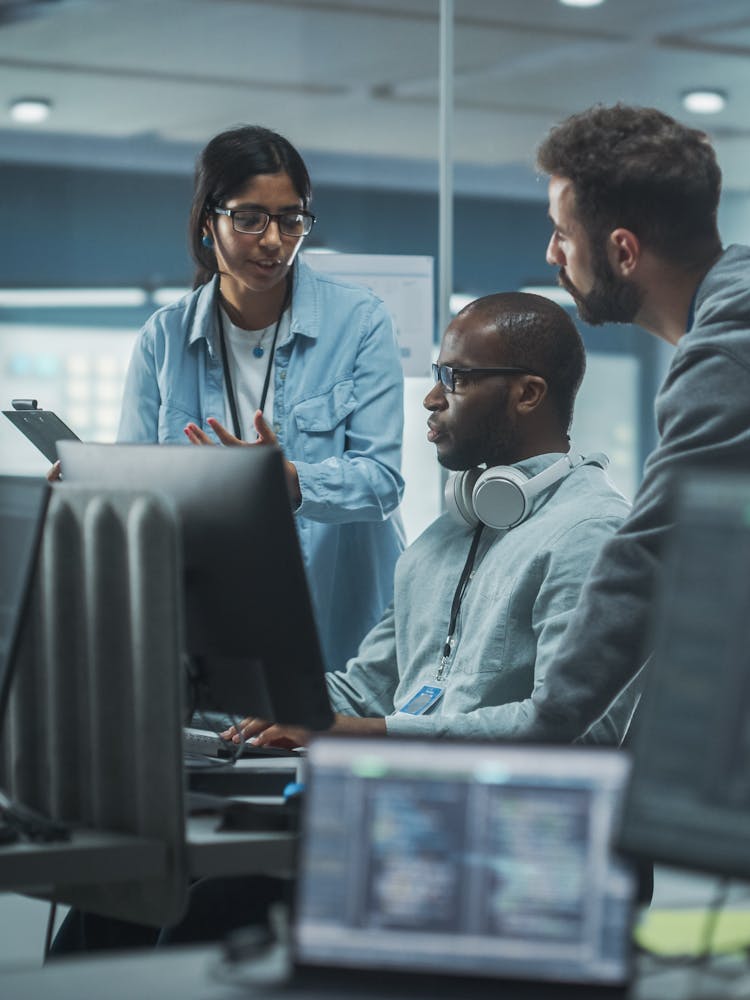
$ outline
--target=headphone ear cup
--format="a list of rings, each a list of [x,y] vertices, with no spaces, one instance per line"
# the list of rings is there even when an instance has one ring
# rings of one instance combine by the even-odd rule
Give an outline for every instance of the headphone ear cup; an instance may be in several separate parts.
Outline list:
[[[530,506],[525,488],[528,481],[527,477],[517,469],[502,466],[488,469],[477,478],[472,493],[472,508],[476,517],[489,527],[500,530],[514,527],[527,516]]]
[[[479,523],[472,504],[472,495],[475,484],[480,476],[480,470],[475,468],[450,475],[445,486],[445,498],[446,508],[456,522],[474,527]]]

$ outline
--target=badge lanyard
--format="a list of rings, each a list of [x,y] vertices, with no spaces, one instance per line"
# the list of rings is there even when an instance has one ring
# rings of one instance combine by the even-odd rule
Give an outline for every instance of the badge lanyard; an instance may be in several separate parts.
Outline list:
[[[444,645],[436,676],[436,680],[442,680],[443,674],[455,644],[454,634],[461,603],[472,572],[482,531],[485,525],[481,522],[476,527],[469,552],[460,577],[452,602],[448,632]]]
[[[217,325],[218,329],[222,356],[223,372],[235,437],[242,439],[239,417],[228,360],[220,301],[220,296],[217,290],[216,304]],[[288,277],[285,294],[280,313],[275,326],[267,364],[260,402],[258,409],[263,413],[265,406],[273,364],[277,339],[283,316],[291,301],[292,282]]]

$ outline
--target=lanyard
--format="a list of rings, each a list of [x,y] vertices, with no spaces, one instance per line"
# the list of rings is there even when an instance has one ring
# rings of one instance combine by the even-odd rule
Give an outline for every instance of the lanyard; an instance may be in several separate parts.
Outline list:
[[[473,568],[484,523],[480,522],[476,527],[469,552],[460,576],[452,602],[448,632],[444,645],[436,677],[437,680],[441,680],[455,644],[454,633],[460,608]]]
[[[228,360],[220,302],[220,296],[217,290],[216,299],[216,315],[222,358],[223,372],[235,437],[242,439],[239,417]],[[287,284],[285,294],[280,313],[275,326],[265,374],[259,409],[263,413],[268,392],[277,339],[283,316],[291,301],[291,280],[287,279]]]

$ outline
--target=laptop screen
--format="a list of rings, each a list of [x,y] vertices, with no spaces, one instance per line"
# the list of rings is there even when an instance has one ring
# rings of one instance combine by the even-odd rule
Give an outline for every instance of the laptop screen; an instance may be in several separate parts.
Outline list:
[[[628,981],[634,885],[631,869],[611,853],[610,844],[629,768],[629,758],[621,751],[600,748],[512,746],[396,739],[347,739],[321,736],[309,749],[299,874],[293,932],[294,957],[298,965],[387,970],[619,985]]]

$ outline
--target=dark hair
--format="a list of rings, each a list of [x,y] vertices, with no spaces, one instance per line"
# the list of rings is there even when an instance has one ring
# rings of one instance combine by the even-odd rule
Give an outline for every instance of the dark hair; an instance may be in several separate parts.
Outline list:
[[[543,296],[520,292],[507,292],[489,295],[478,299],[464,307],[458,315],[465,316],[476,314],[488,325],[494,326],[503,339],[505,364],[528,368],[544,377],[563,432],[567,433],[571,423],[575,398],[585,373],[586,361],[584,345],[576,325],[563,308]]]
[[[198,156],[195,173],[194,192],[189,221],[189,237],[191,253],[197,265],[193,288],[208,281],[217,271],[216,257],[212,249],[203,246],[202,239],[206,213],[211,206],[220,206],[251,178],[263,174],[287,173],[304,207],[308,208],[312,197],[310,177],[303,159],[290,142],[276,132],[260,126],[243,125],[224,131],[212,138]]]
[[[721,186],[721,172],[706,133],[688,127],[656,109],[617,104],[611,107],[598,105],[570,117],[552,129],[537,151],[537,164],[542,171],[567,178],[573,182],[577,215],[594,245],[614,229],[622,226],[632,231],[646,247],[678,265],[690,268],[702,265],[720,252],[721,244],[717,228],[717,212]]]

